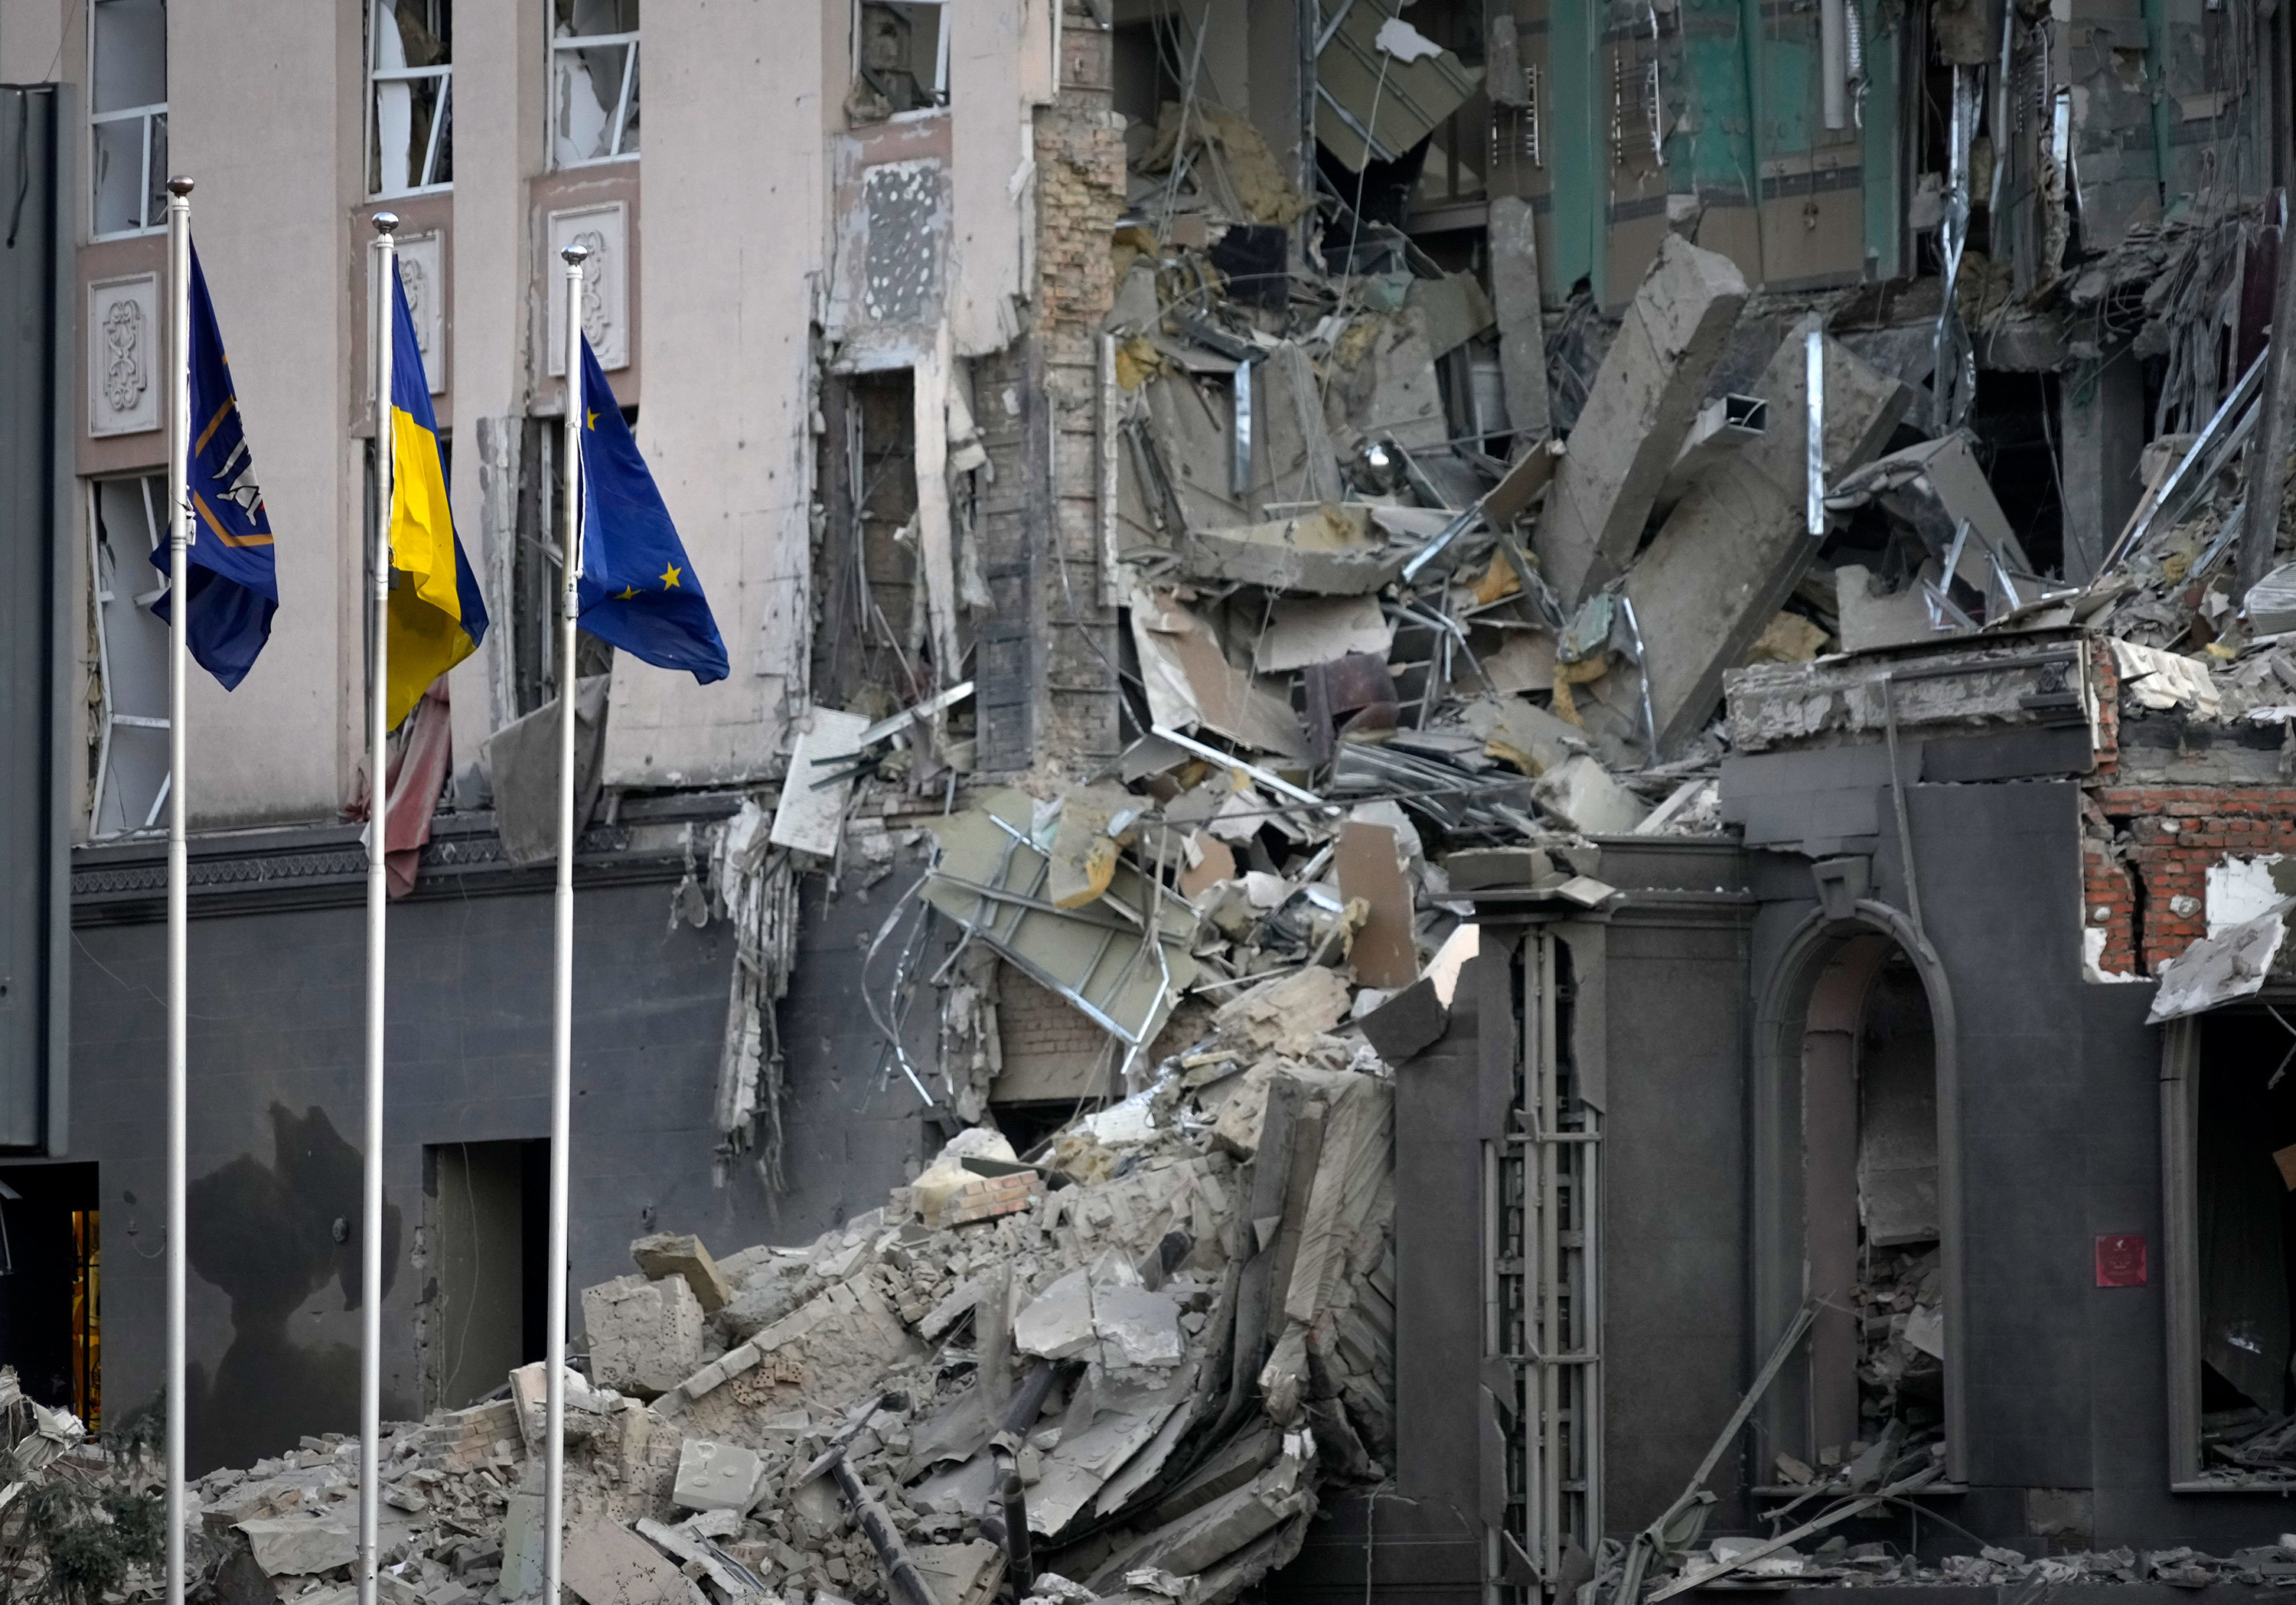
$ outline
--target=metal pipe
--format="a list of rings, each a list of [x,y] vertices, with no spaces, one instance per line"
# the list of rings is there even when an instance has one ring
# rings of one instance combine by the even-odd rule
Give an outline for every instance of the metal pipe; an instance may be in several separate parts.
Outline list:
[[[169,292],[168,454],[172,494],[169,512],[169,617],[168,910],[166,1343],[164,1379],[166,1478],[165,1585],[168,1605],[183,1605],[185,1590],[185,1350],[187,1086],[187,868],[185,756],[185,683],[187,669],[187,547],[193,536],[190,512],[189,283],[190,274],[189,198],[194,181],[177,176],[168,182]]]
[[[1813,325],[1806,333],[1806,374],[1807,417],[1806,450],[1806,531],[1812,539],[1824,539],[1826,529],[1824,435],[1824,337],[1822,329]]]
[[[544,1600],[554,1605],[560,1600],[563,1532],[564,1396],[568,1262],[568,1207],[570,1168],[577,630],[582,538],[580,457],[585,409],[581,300],[587,248],[571,243],[560,252],[565,265],[565,410],[561,470],[565,524],[562,538],[559,696],[559,833],[554,902],[553,1061],[550,1109],[550,1172],[547,1226],[548,1283],[545,1323],[545,1462],[544,1525],[547,1535]]]
[[[383,1107],[384,1102],[387,793],[385,780],[390,533],[393,485],[392,404],[398,216],[381,210],[371,219],[375,232],[375,403],[376,512],[371,558],[372,653],[367,714],[369,800],[366,931],[367,952],[363,1179],[361,1215],[358,1605],[375,1605],[378,1560]]]

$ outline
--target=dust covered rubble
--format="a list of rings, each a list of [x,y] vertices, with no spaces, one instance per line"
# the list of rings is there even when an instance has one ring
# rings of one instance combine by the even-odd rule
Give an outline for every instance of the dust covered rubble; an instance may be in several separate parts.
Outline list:
[[[1296,1553],[1324,1488],[1378,1481],[1392,1457],[1391,1076],[1344,1017],[1349,992],[1330,970],[1315,970],[1264,982],[1220,1011],[1202,1040],[1132,1098],[1073,1122],[1024,1159],[987,1126],[967,1130],[882,1207],[803,1248],[755,1246],[716,1261],[694,1238],[640,1239],[635,1273],[586,1290],[586,1367],[568,1373],[567,1585],[590,1605],[676,1601],[988,1600],[1021,1555],[1037,1597],[1226,1600]],[[526,1599],[539,1591],[543,1366],[530,1364],[481,1404],[388,1428],[381,1447],[383,1600],[402,1605]],[[357,1443],[331,1434],[248,1469],[216,1471],[193,1486],[217,1597],[338,1605],[356,1557]],[[723,1299],[697,1322],[696,1282]]]

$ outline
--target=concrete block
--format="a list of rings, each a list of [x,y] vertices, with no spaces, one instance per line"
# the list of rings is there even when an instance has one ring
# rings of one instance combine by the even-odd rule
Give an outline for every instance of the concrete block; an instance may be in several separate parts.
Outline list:
[[[652,1282],[642,1276],[627,1276],[585,1290],[582,1298],[585,1327],[589,1338],[593,1380],[602,1387],[649,1398],[668,1391],[701,1366],[705,1322],[701,1305],[687,1282],[679,1277]]]
[[[513,1601],[537,1593],[543,1585],[546,1546],[543,1521],[543,1496],[537,1494],[512,1493],[507,1496],[504,1531],[500,1593],[503,1599]]]
[[[1491,201],[1488,233],[1493,300],[1498,326],[1503,382],[1510,424],[1519,438],[1535,438],[1551,430],[1551,407],[1547,381],[1538,263],[1531,204],[1520,197],[1502,196]]]
[[[300,1515],[249,1519],[236,1524],[237,1530],[248,1537],[256,1562],[266,1576],[314,1575],[354,1563],[357,1558],[355,1510],[348,1506],[327,1515]]]
[[[1572,830],[1589,835],[1620,835],[1631,833],[1650,811],[1647,806],[1611,778],[1597,759],[1578,754],[1547,772],[1532,783],[1532,798],[1538,807]]]
[[[1646,673],[1660,753],[1673,749],[1703,725],[1719,702],[1724,672],[1741,662],[1800,579],[1816,549],[1806,528],[1806,321],[1790,329],[1754,391],[1769,403],[1770,428],[1763,438],[1717,466],[1684,497],[1625,582],[1646,648]],[[1877,372],[1830,337],[1824,344],[1824,468],[1829,481],[1876,455],[1912,399],[1906,386]]]
[[[1538,531],[1537,545],[1546,575],[1570,606],[1621,572],[1636,552],[1646,522],[1700,407],[1748,292],[1744,280],[1731,259],[1668,234],[1601,365],[1569,442]]]
[[[631,1256],[641,1272],[649,1278],[679,1277],[687,1283],[706,1315],[726,1306],[732,1298],[732,1287],[697,1235],[660,1233],[640,1238],[631,1244]]]
[[[1014,1346],[1022,1353],[1058,1361],[1080,1354],[1092,1344],[1095,1336],[1088,1273],[1080,1269],[1062,1276],[1036,1296],[1013,1320]]]
[[[1177,1363],[1184,1354],[1177,1299],[1168,1292],[1120,1283],[1104,1283],[1092,1290],[1093,1326],[1104,1341],[1103,1363],[1133,1365],[1168,1365]]]
[[[693,1597],[692,1586],[682,1571],[642,1539],[616,1523],[599,1521],[568,1534],[562,1555],[562,1585],[586,1605],[688,1605]]]
[[[672,1496],[676,1504],[693,1511],[746,1511],[754,1499],[761,1472],[761,1462],[756,1453],[741,1445],[687,1437],[682,1443]]]

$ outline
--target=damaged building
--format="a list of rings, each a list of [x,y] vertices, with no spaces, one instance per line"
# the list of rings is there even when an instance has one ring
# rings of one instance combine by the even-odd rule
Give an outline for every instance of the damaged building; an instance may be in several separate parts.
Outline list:
[[[1380,1598],[1628,1605],[1704,1588],[2273,1584],[2296,1576],[2296,524],[2285,512],[2296,403],[2288,16],[2263,0],[833,0],[641,12],[636,0],[348,0],[197,11],[184,0],[0,0],[0,173],[20,175],[0,255],[0,597],[8,659],[0,1039],[0,1592],[43,1585],[31,1487],[146,1486],[157,1413],[184,1411],[210,1597],[340,1605],[355,1550],[357,1314],[382,1301],[387,1600],[431,1605],[538,1591],[549,902],[558,697],[578,714],[569,1586],[588,1604]],[[277,642],[237,692],[191,687],[190,1388],[161,1400],[166,666],[148,554],[166,520],[163,184],[194,175],[197,233],[281,553]],[[379,789],[362,769],[360,594],[373,459],[365,240],[389,207],[452,478],[453,511],[496,626],[407,719]],[[554,635],[564,335],[551,263],[589,249],[583,323],[718,610],[734,673],[705,687]],[[393,877],[383,1285],[359,1283],[360,898],[377,790]]]

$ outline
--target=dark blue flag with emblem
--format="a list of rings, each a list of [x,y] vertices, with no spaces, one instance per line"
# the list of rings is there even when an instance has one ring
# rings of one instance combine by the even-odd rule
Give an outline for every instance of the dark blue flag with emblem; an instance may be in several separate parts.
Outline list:
[[[713,615],[666,508],[586,337],[582,343],[584,415],[580,459],[584,490],[582,571],[578,590],[579,625],[591,635],[656,667],[689,670],[702,684],[726,678],[729,661]]]
[[[272,533],[246,441],[224,348],[195,250],[191,255],[189,381],[191,442],[186,477],[192,508],[193,540],[187,553],[187,644],[195,660],[229,690],[240,684],[267,641],[278,599]],[[169,546],[164,539],[152,553],[152,561],[164,575],[170,568]],[[163,596],[153,610],[163,619],[169,618],[173,597]]]

